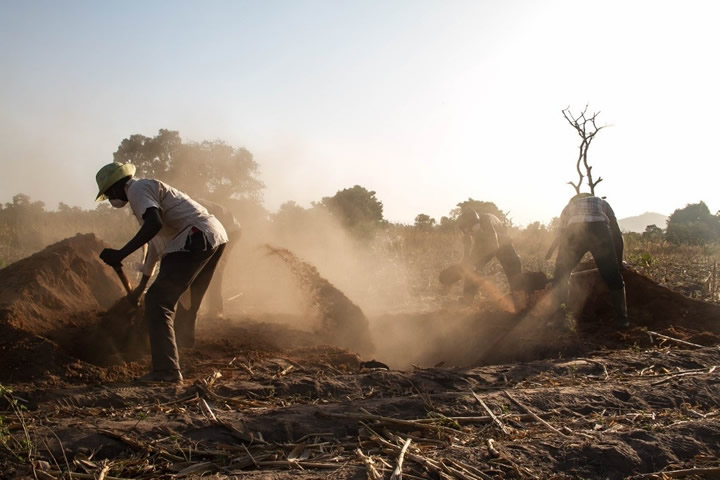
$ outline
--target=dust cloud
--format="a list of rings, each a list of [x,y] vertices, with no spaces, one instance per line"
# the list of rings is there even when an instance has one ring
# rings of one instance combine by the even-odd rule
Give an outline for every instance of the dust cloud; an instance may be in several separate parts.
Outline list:
[[[398,257],[380,233],[371,240],[356,239],[324,212],[315,212],[302,227],[280,228],[274,222],[264,222],[265,228],[254,225],[230,251],[224,277],[225,318],[200,317],[199,330],[211,333],[199,339],[207,352],[220,347],[236,352],[254,346],[258,348],[293,348],[326,345],[342,347],[365,360],[375,359],[397,369],[510,363],[582,351],[589,338],[614,339],[601,329],[614,331],[613,311],[603,283],[592,264],[572,275],[570,312],[585,323],[548,325],[549,298],[547,289],[531,292],[523,309],[517,313],[501,273],[489,271],[489,277],[474,277],[481,293],[470,308],[458,303],[463,283],[456,280],[446,291],[440,284],[440,269],[431,265],[452,260],[452,236],[439,237],[437,245],[446,245],[448,257],[435,250],[413,247],[422,257],[437,256],[428,264],[414,270],[412,257]],[[99,366],[130,364],[141,355],[146,337],[141,311],[128,311],[116,301],[125,295],[116,275],[97,258],[107,243],[90,234],[70,237],[0,270],[0,350],[4,351],[5,379],[31,378],[42,375],[92,374],[99,379],[125,375],[126,370],[106,371],[78,368],[77,359]],[[711,324],[700,325],[700,319],[717,320],[717,306],[687,299],[628,269],[624,271],[630,318],[659,330],[683,318],[693,319],[696,328],[712,329]],[[412,291],[411,285],[422,285],[424,290]]]
[[[355,238],[330,214],[319,209],[308,216],[308,223],[286,227],[272,224],[258,225],[260,229],[243,229],[242,251],[234,255],[231,264],[234,278],[233,282],[239,291],[248,291],[248,305],[255,304],[284,309],[291,306],[291,311],[298,311],[297,295],[292,286],[293,282],[285,266],[275,258],[269,257],[263,245],[267,244],[290,250],[294,255],[316,267],[319,273],[355,302],[368,314],[385,311],[401,304],[406,305],[413,301],[407,286],[408,271],[390,255],[382,240],[367,241]]]
[[[318,333],[327,326],[328,315],[352,326],[361,316],[368,324],[373,338],[374,318],[382,312],[419,309],[408,289],[408,271],[386,249],[386,244],[376,239],[371,241],[356,238],[327,212],[318,209],[306,217],[307,223],[281,226],[268,222],[255,224],[251,229],[244,228],[242,238],[230,253],[223,281],[223,287],[226,309],[256,319],[289,323],[295,328]],[[374,350],[366,345],[374,341],[357,339],[356,344],[358,353],[369,354]],[[339,341],[337,335],[335,345],[349,347],[349,341]],[[375,355],[380,356],[384,353],[376,351]],[[319,337],[330,340],[327,335]]]
[[[503,348],[515,357],[535,352],[542,337],[535,326],[537,315],[516,315],[502,274],[475,278],[482,292],[473,308],[462,307],[457,300],[461,293],[461,282],[449,288],[441,285],[439,275],[442,269],[458,261],[461,254],[461,239],[451,232],[424,232],[392,226],[374,228],[370,236],[349,230],[325,208],[299,209],[288,218],[266,212],[249,202],[234,200],[226,205],[243,226],[242,235],[227,252],[227,263],[222,276],[222,288],[225,301],[225,321],[228,326],[250,322],[287,326],[287,335],[309,336],[318,344],[331,344],[357,352],[367,360],[374,358],[395,368],[407,368],[413,365],[472,365],[503,357]],[[54,212],[56,223],[78,231],[95,232],[100,240],[114,248],[122,247],[139,227],[127,210],[107,208],[89,212]],[[190,183],[194,180],[185,178],[176,185],[195,199],[202,198],[203,185]],[[140,275],[132,271],[138,255],[127,261],[126,271],[135,285]],[[43,217],[27,214],[26,219],[42,228]],[[512,342],[505,337],[522,338],[527,334],[535,337],[525,342]],[[67,219],[83,218],[73,223]]]
[[[448,288],[440,284],[439,269],[413,269],[395,254],[390,240],[380,230],[372,241],[357,239],[326,211],[316,211],[303,222],[284,229],[271,224],[247,231],[233,252],[224,278],[229,310],[241,312],[251,318],[280,322],[315,333],[327,330],[328,312],[346,323],[344,327],[352,333],[353,316],[367,318],[373,349],[364,348],[360,339],[355,344],[332,334],[317,335],[318,341],[350,348],[369,359],[368,354],[394,368],[406,369],[414,365],[430,366],[438,364],[461,366],[474,365],[495,359],[518,358],[526,353],[531,356],[550,343],[539,327],[541,320],[538,308],[523,316],[515,315],[513,303],[499,275],[491,279],[477,276],[473,279],[479,286],[483,303],[480,309],[459,305],[458,298],[462,292],[462,281]],[[430,300],[412,291],[412,284],[422,285]],[[455,245],[444,246],[460,253],[460,238]],[[428,248],[426,257],[442,256]],[[349,305],[360,307],[361,313],[355,312]],[[337,305],[337,298],[342,298],[341,307]],[[528,336],[519,344],[516,339]]]
[[[419,235],[415,232],[377,228],[371,236],[362,237],[346,228],[327,211],[321,208],[304,209],[302,217],[283,221],[267,214],[235,208],[233,212],[243,227],[243,235],[228,252],[222,283],[227,325],[256,322],[288,327],[288,335],[310,335],[315,342],[339,346],[361,354],[367,360],[374,358],[396,368],[406,368],[414,364],[427,366],[442,362],[458,365],[474,364],[488,358],[486,339],[503,336],[511,323],[512,309],[501,274],[491,279],[478,278],[485,302],[481,307],[483,316],[473,309],[461,308],[458,303],[460,284],[448,289],[440,284],[438,273],[460,254],[460,240],[450,233],[428,242],[434,233]],[[74,231],[94,231],[100,241],[113,248],[119,248],[131,238],[138,226],[127,210],[108,209],[86,212],[39,212],[24,218],[44,233],[43,238]],[[140,276],[132,267],[140,260],[137,254],[126,261],[126,271],[135,286]],[[194,197],[199,187],[181,186]],[[99,269],[96,257],[84,260]],[[66,227],[53,231],[55,223],[63,223]],[[51,215],[52,222],[42,215]]]

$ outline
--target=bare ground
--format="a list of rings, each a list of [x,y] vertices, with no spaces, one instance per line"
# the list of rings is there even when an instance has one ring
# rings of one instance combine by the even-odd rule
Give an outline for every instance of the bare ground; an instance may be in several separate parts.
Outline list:
[[[68,295],[37,282],[39,258],[0,277],[24,285],[17,295],[0,294],[2,403],[0,417],[0,478],[76,478],[181,478],[334,479],[399,478],[440,478],[444,479],[531,478],[712,478],[720,476],[720,348],[718,306],[686,299],[633,272],[625,272],[633,328],[623,333],[614,329],[606,300],[591,272],[578,275],[574,286],[583,285],[588,299],[573,306],[574,317],[549,325],[536,308],[517,315],[498,308],[495,303],[481,302],[468,309],[441,307],[431,311],[386,315],[369,319],[376,358],[392,368],[366,368],[370,356],[362,357],[348,349],[328,345],[315,332],[296,329],[293,316],[231,314],[228,319],[201,318],[196,348],[180,351],[186,381],[181,386],[139,385],[131,380],[148,369],[148,357],[138,352],[122,361],[117,352],[108,352],[104,363],[78,350],[89,341],[73,341],[66,331],[104,325],[103,299],[85,316],[61,305]],[[89,275],[99,275],[71,249],[42,258],[43,266],[59,259],[75,266],[76,286],[63,268],[55,269],[76,296]],[[419,331],[431,334],[430,345],[417,343]],[[32,308],[23,299],[33,292]]]

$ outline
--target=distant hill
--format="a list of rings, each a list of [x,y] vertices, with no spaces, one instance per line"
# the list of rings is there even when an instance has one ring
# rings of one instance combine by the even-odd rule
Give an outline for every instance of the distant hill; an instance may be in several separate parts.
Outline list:
[[[617,221],[622,232],[637,232],[641,233],[645,231],[646,227],[653,224],[662,229],[665,229],[668,216],[653,212],[647,212],[640,215],[619,219]]]

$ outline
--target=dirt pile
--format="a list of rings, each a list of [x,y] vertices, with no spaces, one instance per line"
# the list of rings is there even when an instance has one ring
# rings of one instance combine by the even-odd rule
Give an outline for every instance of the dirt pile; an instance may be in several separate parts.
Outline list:
[[[314,266],[297,258],[291,251],[266,245],[268,252],[279,257],[288,266],[295,277],[300,287],[306,292],[319,320],[319,326],[316,332],[327,343],[351,349],[363,355],[372,354],[375,349],[371,338],[368,319],[359,307],[355,304],[341,291],[326,279],[322,277]]]
[[[59,378],[85,381],[122,378],[124,374],[113,375],[103,368],[141,359],[148,351],[147,333],[143,318],[143,307],[132,306],[125,298],[125,292],[115,272],[99,260],[99,253],[106,246],[91,233],[66,239],[51,246],[0,271],[0,365],[0,381],[9,382]],[[298,259],[288,250],[271,249],[291,270],[303,291],[308,294],[314,314],[319,320],[314,342],[339,345],[367,355],[373,350],[367,319],[360,308],[318,273],[314,267]],[[224,334],[214,331],[218,338],[225,338]],[[224,325],[226,331],[232,331],[231,325]],[[263,336],[254,333],[251,338]]]
[[[530,299],[527,309],[514,314],[509,297],[503,295],[491,281],[477,277],[482,295],[472,307],[463,307],[455,300],[449,300],[443,310],[385,315],[373,319],[373,332],[379,352],[376,357],[395,368],[406,369],[415,366],[443,365],[460,367],[521,362],[538,359],[577,356],[603,349],[622,349],[630,346],[647,347],[655,340],[646,333],[651,331],[704,346],[720,344],[720,306],[691,299],[659,285],[647,277],[629,268],[623,272],[626,285],[629,316],[632,328],[624,333],[617,330],[607,288],[594,265],[584,265],[571,277],[569,315],[565,318],[551,316],[550,289],[536,291]]]
[[[628,313],[631,322],[639,326],[643,326],[653,329],[664,329],[672,326],[700,330],[718,331],[720,327],[720,305],[692,299],[658,284],[649,278],[630,268],[623,270],[623,276],[626,286]],[[596,268],[573,273],[571,283],[571,296],[574,300],[571,308],[578,313],[579,318],[590,321],[611,317],[612,308],[607,289]]]
[[[108,342],[110,332],[101,327],[106,313],[124,294],[123,288],[114,272],[99,260],[98,255],[105,245],[91,233],[66,239],[0,270],[0,365],[0,381],[32,379],[42,375],[65,375],[73,364],[77,367],[78,359],[101,360],[111,353],[112,347]]]
[[[112,271],[99,260],[98,255],[105,246],[92,233],[69,238],[52,245],[33,255],[12,264],[0,271],[0,281],[2,285],[0,292],[0,313],[3,322],[33,334],[45,336],[52,339],[68,326],[76,326],[78,319],[74,318],[80,312],[110,308],[122,295],[122,286]]]

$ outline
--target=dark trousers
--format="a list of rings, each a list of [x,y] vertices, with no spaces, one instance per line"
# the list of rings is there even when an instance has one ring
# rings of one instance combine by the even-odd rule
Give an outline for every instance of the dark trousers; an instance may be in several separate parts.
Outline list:
[[[519,275],[521,272],[521,263],[520,259],[511,243],[506,243],[499,247],[494,256],[500,264],[509,282],[511,291],[517,290],[516,284],[519,279]],[[478,285],[470,279],[465,278],[463,295],[465,299],[473,299],[478,290]],[[479,255],[474,255],[473,258],[476,270],[480,271],[492,258],[484,258]]]
[[[214,275],[207,292],[207,302],[208,310],[211,315],[215,315],[222,314],[224,310],[224,303],[222,295],[222,289],[224,272],[229,260],[231,251],[239,240],[239,232],[228,234],[229,240],[226,244],[225,250],[222,257],[219,261]],[[191,309],[195,308],[196,313],[199,307],[199,303],[192,296],[191,301]]]
[[[225,248],[224,243],[215,248],[205,248],[204,236],[195,234],[196,241],[188,241],[189,250],[169,253],[161,261],[158,276],[147,292],[145,299],[145,316],[150,338],[153,371],[161,371],[180,370],[178,350],[176,342],[176,332],[182,340],[190,334],[194,340],[194,331],[197,311],[186,311],[175,319],[175,311],[179,299],[186,290],[190,289],[192,297],[198,298],[198,308]],[[197,241],[200,236],[202,241]]]
[[[603,280],[611,291],[624,290],[624,283],[621,271],[616,245],[617,241],[612,234],[609,225],[604,222],[583,223],[569,224],[561,241],[556,262],[554,277],[556,299],[560,304],[567,301],[569,279],[572,271],[578,264],[586,252],[590,251],[594,259]]]

